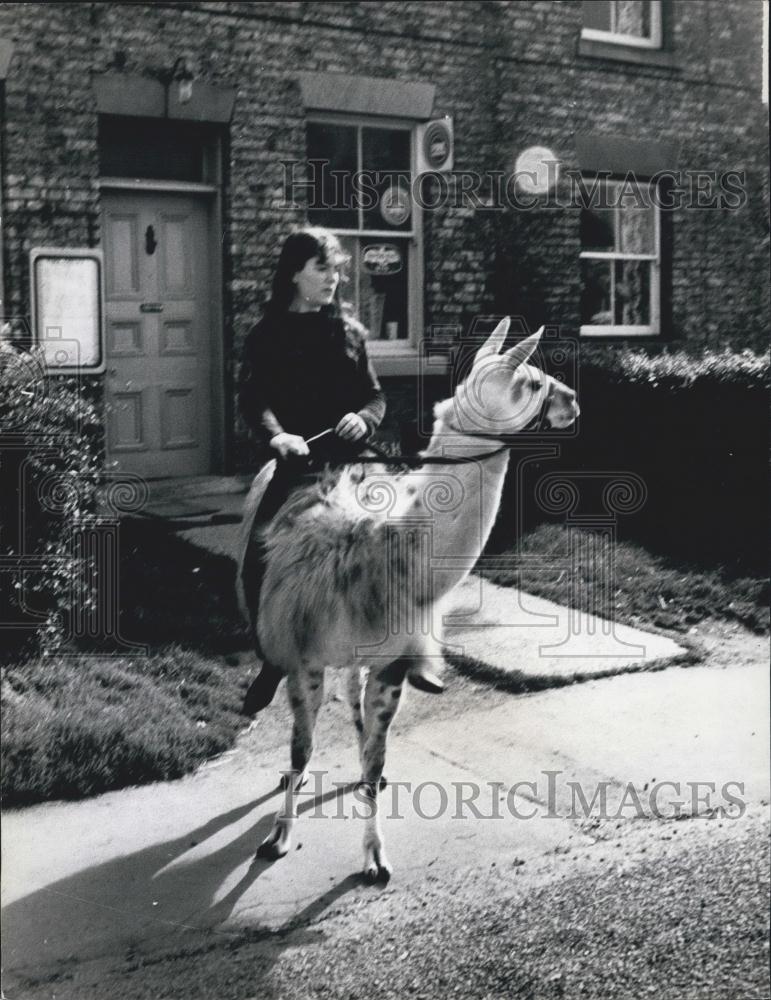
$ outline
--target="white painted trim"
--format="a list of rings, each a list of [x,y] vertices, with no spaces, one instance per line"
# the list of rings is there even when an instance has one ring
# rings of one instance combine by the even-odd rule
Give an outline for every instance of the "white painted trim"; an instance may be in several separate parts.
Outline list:
[[[646,38],[590,28],[582,28],[581,33],[582,39],[632,47],[648,49],[662,49],[662,19],[661,0],[650,0],[650,22],[651,32],[650,37]]]
[[[580,327],[580,333],[582,337],[603,337],[607,338],[637,336],[659,336],[660,330],[656,327],[652,326],[627,326],[623,325],[613,326],[586,325]]]
[[[654,254],[626,254],[619,252],[589,251],[580,251],[580,259],[617,260],[649,260],[654,262],[658,260],[658,255]]]
[[[212,195],[217,194],[219,189],[216,185],[192,182],[106,177],[101,177],[98,181],[99,188],[105,190],[124,190],[142,192],[161,192],[187,194],[207,194]]]

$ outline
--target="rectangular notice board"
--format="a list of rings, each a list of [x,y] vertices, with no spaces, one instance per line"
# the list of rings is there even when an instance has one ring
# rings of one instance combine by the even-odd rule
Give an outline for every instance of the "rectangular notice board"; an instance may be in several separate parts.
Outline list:
[[[54,371],[74,371],[103,372],[105,365],[103,329],[103,261],[101,249],[86,249],[37,248],[30,251],[31,299],[34,342],[43,349],[47,367]]]

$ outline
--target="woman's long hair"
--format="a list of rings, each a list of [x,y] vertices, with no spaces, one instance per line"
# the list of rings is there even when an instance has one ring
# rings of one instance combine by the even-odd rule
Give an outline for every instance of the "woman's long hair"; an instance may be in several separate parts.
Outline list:
[[[265,315],[274,318],[287,312],[296,294],[296,287],[292,278],[312,259],[318,259],[325,264],[329,261],[342,266],[350,260],[343,250],[337,237],[327,230],[320,227],[309,227],[290,234],[283,245],[273,280],[271,297],[265,308]],[[338,318],[344,316],[340,295],[340,283],[338,283],[332,303],[328,306],[322,307],[322,312]]]

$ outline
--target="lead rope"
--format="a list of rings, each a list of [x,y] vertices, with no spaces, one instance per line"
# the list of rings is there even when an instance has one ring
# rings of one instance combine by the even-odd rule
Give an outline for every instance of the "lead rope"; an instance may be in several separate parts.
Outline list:
[[[479,461],[507,450],[509,446],[499,438],[489,435],[469,433],[453,427],[449,428],[468,438],[477,438],[497,443],[500,446],[492,451],[468,456],[451,456],[389,455],[375,443],[368,442],[367,449],[376,455],[375,464],[405,465],[415,468],[428,464],[462,464]],[[544,400],[535,418],[518,433],[533,432],[538,433],[546,429],[548,412],[556,387],[555,383],[551,382]],[[350,459],[335,463],[343,465],[367,463],[372,464],[372,460],[358,456],[354,459]],[[334,432],[334,428],[329,428],[307,439],[305,443],[310,444]]]
[[[331,463],[336,465],[371,464],[404,465],[416,468],[426,464],[462,464],[481,460],[507,450],[508,446],[497,438],[485,435],[476,435],[458,431],[468,437],[476,437],[495,442],[500,446],[496,450],[469,456],[436,456],[408,455],[400,454],[391,456],[375,443],[367,442],[367,449],[375,454],[375,460],[363,455]],[[310,444],[334,432],[334,428],[329,428],[307,439],[305,443]]]

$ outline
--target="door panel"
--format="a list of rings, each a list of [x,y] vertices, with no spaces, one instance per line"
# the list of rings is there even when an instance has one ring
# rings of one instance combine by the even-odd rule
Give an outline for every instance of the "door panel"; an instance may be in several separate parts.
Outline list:
[[[106,279],[108,450],[118,469],[150,477],[200,475],[211,471],[212,329],[206,203],[190,196],[170,194],[122,193],[103,196],[103,231]]]

